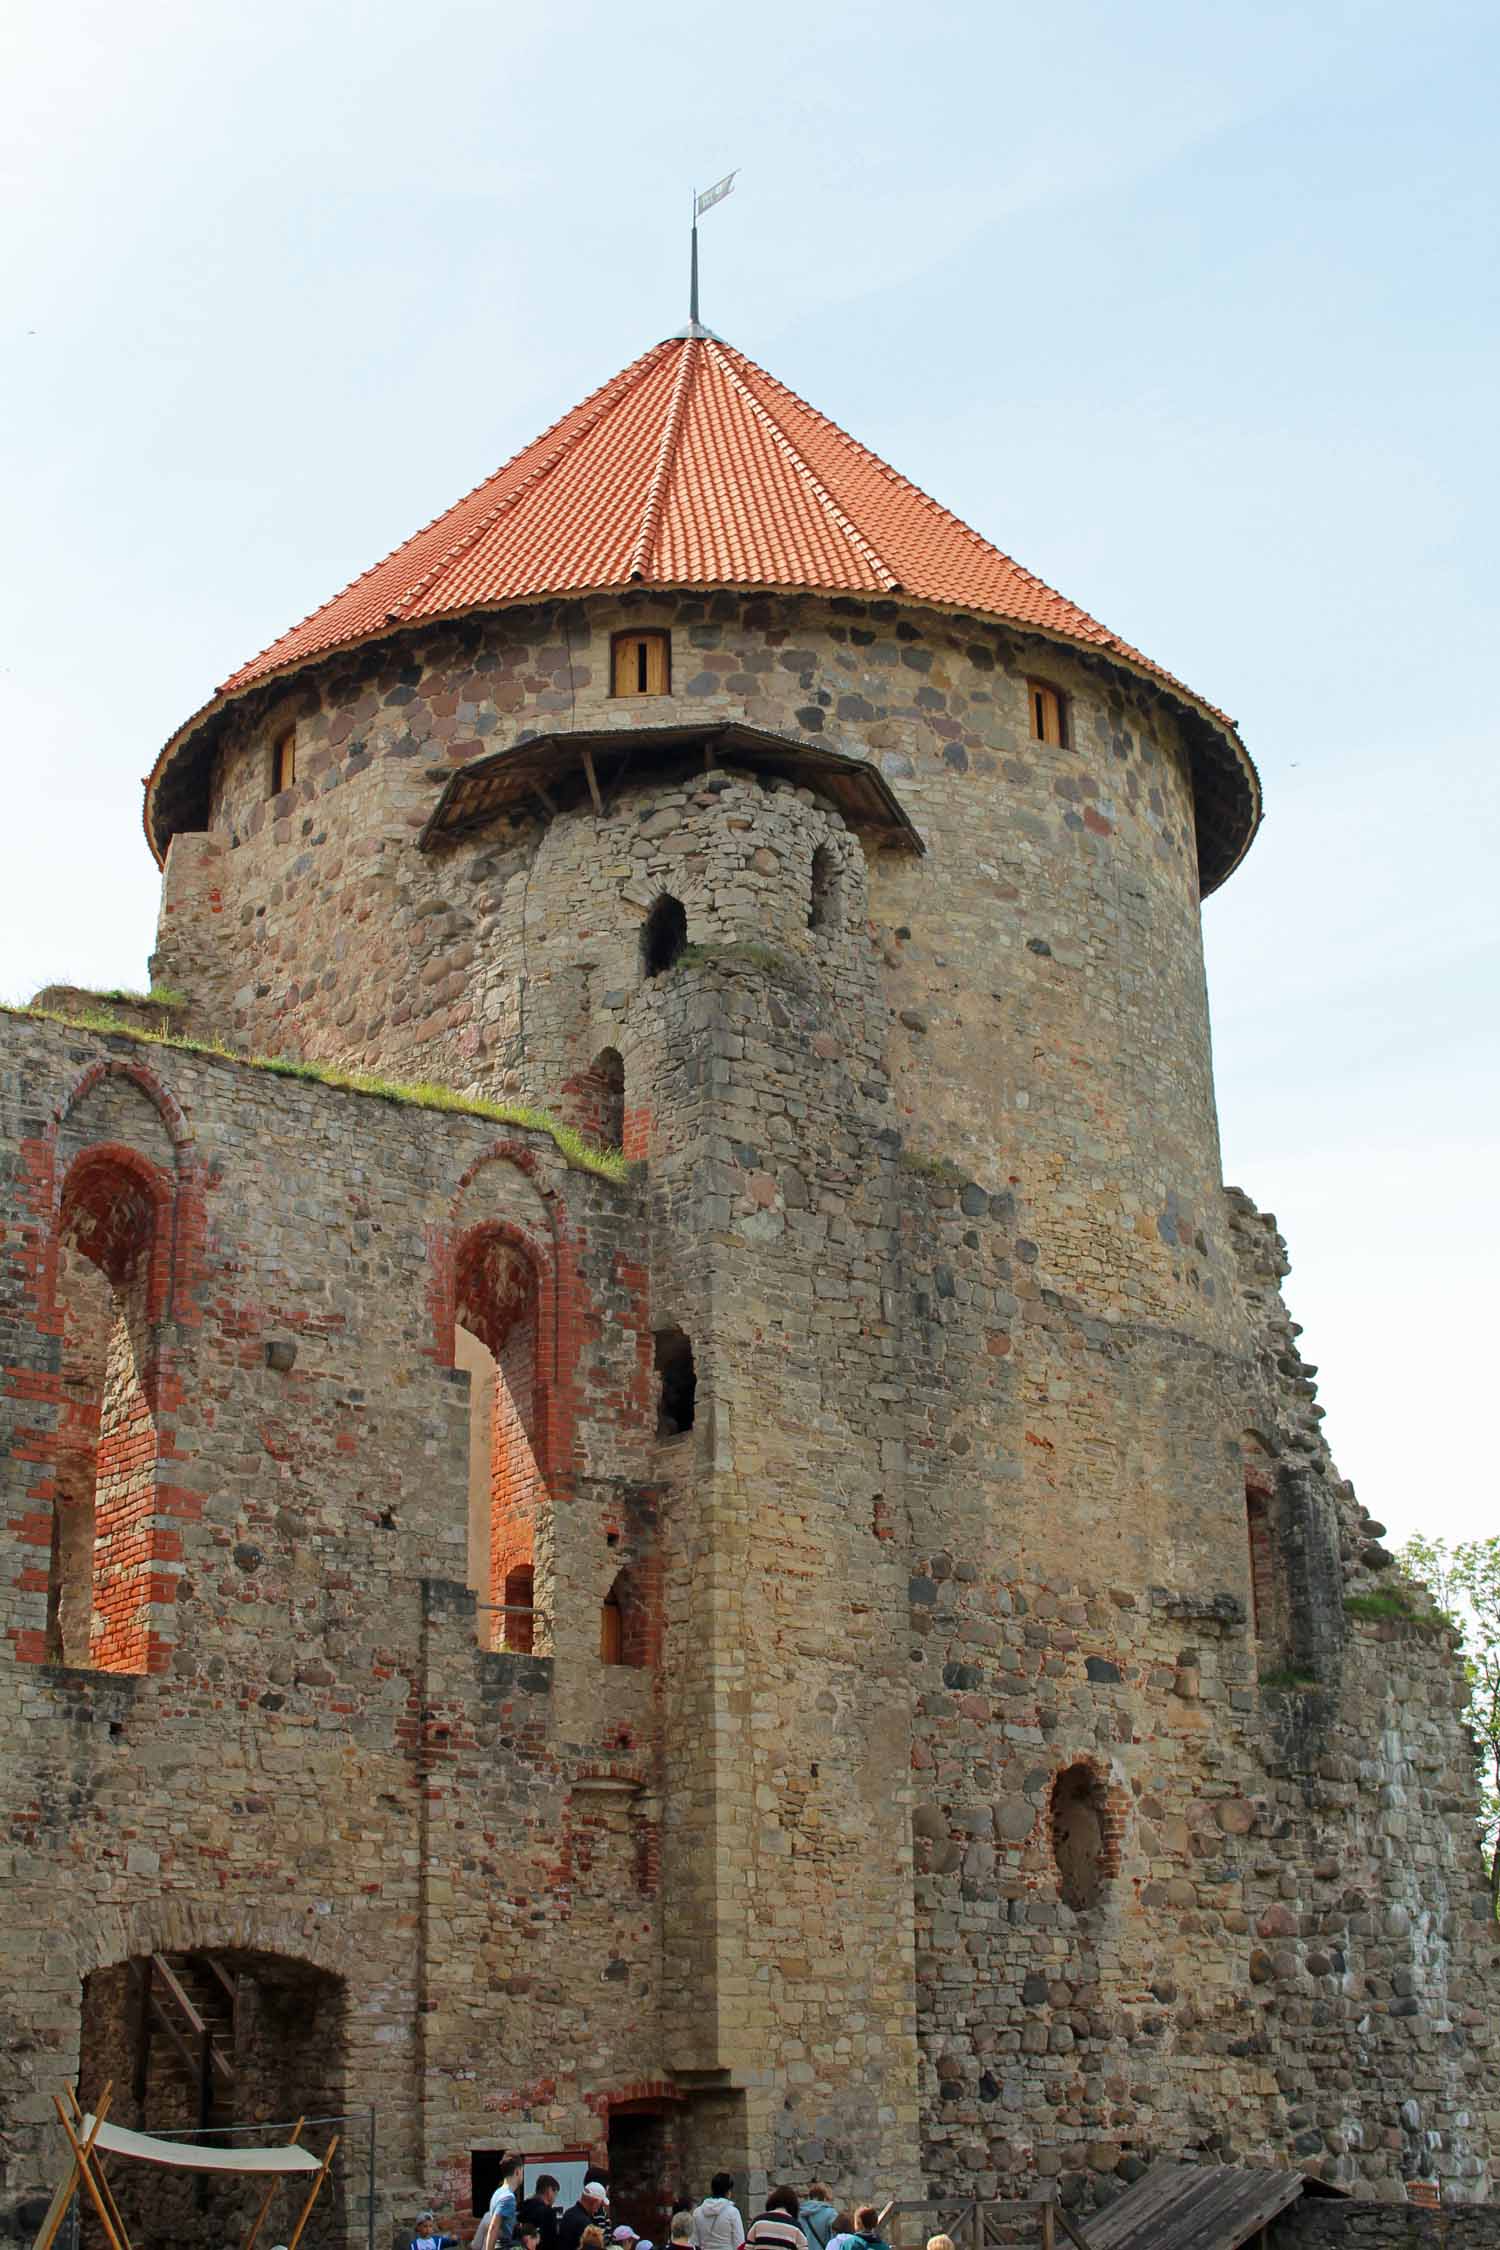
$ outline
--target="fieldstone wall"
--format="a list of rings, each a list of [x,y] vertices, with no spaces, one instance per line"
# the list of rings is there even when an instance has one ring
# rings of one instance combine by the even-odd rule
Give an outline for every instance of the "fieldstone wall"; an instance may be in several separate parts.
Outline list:
[[[280,1957],[341,1980],[346,2099],[387,2117],[384,2223],[434,2201],[458,2225],[474,2149],[618,2146],[628,2170],[669,2149],[696,2189],[711,2171],[836,2181],[845,2199],[1060,2183],[1070,2203],[1110,2195],[1158,2153],[1301,2162],[1381,2199],[1418,2174],[1479,2197],[1497,2134],[1492,1924],[1484,1917],[1452,1649],[1428,1621],[1361,1614],[1389,1559],[1325,1448],[1312,1381],[1278,1291],[1286,1259],[1273,1223],[1219,1181],[1186,756],[1168,704],[1095,661],[978,624],[865,604],[723,599],[558,605],[441,629],[339,660],[228,715],[206,832],[172,841],[154,974],[195,1034],[549,1107],[591,1130],[617,1097],[628,1179],[569,1167],[548,1134],[278,1076],[245,1063],[5,1016],[1,1294],[10,1475],[1,1696],[15,1938],[8,2197],[35,2184],[47,2086],[78,2068],[81,1978],[159,1948]],[[147,1302],[158,1459],[144,1526],[146,1673],[118,1680],[47,1661],[52,1522],[71,1408],[56,1296],[62,1181],[99,1146],[134,1164],[156,1198]],[[812,789],[646,747],[639,728],[728,716],[878,760],[928,845],[925,858],[877,848]],[[427,851],[417,843],[446,779],[486,748],[559,728],[616,727],[641,758],[605,764],[600,804],[529,808]],[[610,698],[607,635],[623,622],[671,629],[674,694]],[[539,1607],[528,1652],[475,1606],[529,1544]],[[692,1427],[657,1416],[655,1339],[674,1331],[692,1351]],[[1038,671],[1068,697],[1068,742],[1030,741],[1025,682]],[[649,959],[641,943],[663,898],[684,908],[684,949]],[[297,727],[297,786],[268,798],[270,743]],[[475,1437],[471,1369],[515,1410]],[[615,1594],[625,1662],[602,1662],[602,1609]]]
[[[440,2193],[455,2219],[466,2210],[469,2149],[528,2127],[547,2145],[599,2138],[601,2092],[638,2083],[658,2018],[660,1942],[653,1856],[659,1751],[640,1678],[599,1664],[597,1610],[616,1567],[605,1526],[648,1483],[654,1424],[641,1353],[640,1192],[568,1168],[546,1136],[347,1094],[219,1061],[10,1016],[4,1018],[5,1206],[0,1296],[9,1505],[0,1597],[0,1709],[7,1830],[2,2202],[21,2201],[55,2170],[50,2094],[90,2062],[83,1979],[149,1953],[205,1950],[324,1971],[340,1983],[346,2048],[327,2062],[351,2106],[380,2108],[383,2230]],[[94,1137],[174,1166],[172,1295],[154,1317],[172,1465],[156,1482],[154,1525],[172,1524],[179,1557],[157,1604],[160,1661],[148,1675],[116,1676],[44,1660],[60,1340],[46,1310],[60,1168]],[[451,1243],[485,1209],[544,1212],[572,1388],[570,1445],[552,1489],[555,1620],[576,1620],[549,1661],[486,1653],[466,1579],[468,1379],[451,1365]],[[629,1881],[580,1848],[594,1816],[574,1799],[604,1774],[619,1788]],[[281,2082],[315,2076],[288,2052]]]
[[[1427,2209],[1408,2204],[1385,2204],[1305,2197],[1272,2223],[1268,2238],[1274,2250],[1335,2250],[1335,2246],[1346,2246],[1346,2250],[1494,2250],[1500,2239],[1500,2207],[1464,2205]]]

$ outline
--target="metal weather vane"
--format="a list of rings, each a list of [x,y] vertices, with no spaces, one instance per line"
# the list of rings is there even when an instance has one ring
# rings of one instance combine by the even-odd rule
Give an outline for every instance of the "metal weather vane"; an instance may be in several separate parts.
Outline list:
[[[691,236],[691,264],[689,333],[700,329],[699,304],[698,222],[701,216],[731,193],[739,168],[736,168],[705,191],[694,191]]]

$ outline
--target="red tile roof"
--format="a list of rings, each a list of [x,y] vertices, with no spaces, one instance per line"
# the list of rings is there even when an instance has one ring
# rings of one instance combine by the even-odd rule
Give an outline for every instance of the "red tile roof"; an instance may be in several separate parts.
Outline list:
[[[165,751],[148,786],[148,836],[158,845],[150,798],[165,766],[227,698],[339,649],[430,620],[542,598],[629,587],[797,589],[901,600],[990,616],[1106,654],[1167,687],[1211,723],[1255,783],[1230,721],[1105,627],[985,540],[741,353],[701,332],[660,342],[595,392],[459,502],[233,674]]]

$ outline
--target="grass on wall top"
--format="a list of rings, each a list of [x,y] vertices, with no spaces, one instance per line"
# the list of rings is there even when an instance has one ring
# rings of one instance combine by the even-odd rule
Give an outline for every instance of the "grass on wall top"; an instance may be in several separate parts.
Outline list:
[[[222,1043],[173,1035],[165,1029],[141,1029],[102,1009],[70,1014],[32,1007],[5,1007],[3,1013],[60,1024],[67,1028],[127,1038],[135,1042],[224,1060],[277,1076],[297,1079],[417,1108],[462,1114],[547,1134],[570,1165],[618,1183],[628,1175],[628,1165],[621,1151],[592,1143],[573,1127],[541,1110],[464,1095],[435,1082],[398,1080],[328,1064],[240,1054]]]

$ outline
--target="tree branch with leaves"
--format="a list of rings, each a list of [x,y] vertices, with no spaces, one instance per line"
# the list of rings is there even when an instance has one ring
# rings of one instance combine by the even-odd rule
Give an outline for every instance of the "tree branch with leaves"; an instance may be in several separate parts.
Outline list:
[[[1469,1686],[1466,1716],[1474,1738],[1480,1836],[1488,1872],[1492,1905],[1500,1916],[1500,1536],[1454,1543],[1415,1534],[1400,1549],[1398,1559],[1408,1575],[1424,1584],[1433,1600],[1461,1636],[1461,1656]]]

